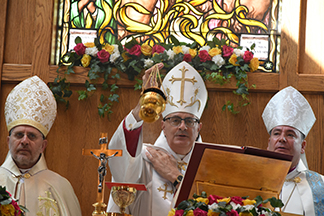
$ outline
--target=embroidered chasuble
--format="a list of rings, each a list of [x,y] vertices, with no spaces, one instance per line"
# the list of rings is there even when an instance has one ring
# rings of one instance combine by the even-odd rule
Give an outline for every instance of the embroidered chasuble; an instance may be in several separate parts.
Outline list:
[[[172,207],[171,204],[174,196],[175,190],[173,183],[163,178],[154,170],[152,165],[145,154],[147,145],[148,146],[164,151],[172,155],[178,162],[179,171],[184,175],[192,152],[191,150],[186,156],[180,156],[173,152],[169,146],[162,131],[160,135],[153,145],[149,144],[143,144],[142,139],[142,132],[141,132],[138,143],[135,157],[133,157],[128,153],[125,138],[123,126],[123,121],[119,126],[112,138],[108,146],[112,149],[122,149],[124,153],[122,157],[114,158],[113,160],[109,160],[109,165],[112,176],[112,181],[115,182],[138,183],[142,183],[146,185],[147,191],[137,191],[136,198],[133,204],[126,208],[126,213],[131,214],[134,216],[167,216]],[[119,212],[119,207],[115,204],[110,196],[107,211],[110,212]],[[131,113],[126,118],[126,125],[135,125],[136,122]]]
[[[324,176],[312,171],[308,170],[304,165],[301,159],[295,170],[291,171],[287,176],[281,191],[280,197],[285,205],[282,209],[283,212],[311,216],[317,216],[324,215]]]
[[[25,215],[30,216],[55,216],[80,216],[81,212],[80,205],[72,187],[68,180],[56,173],[48,169],[43,154],[37,163],[26,173],[22,174],[12,159],[12,158],[9,152],[5,161],[0,168],[0,185],[6,186],[6,190],[10,192],[15,199],[19,199],[18,204],[24,205],[30,211]]]

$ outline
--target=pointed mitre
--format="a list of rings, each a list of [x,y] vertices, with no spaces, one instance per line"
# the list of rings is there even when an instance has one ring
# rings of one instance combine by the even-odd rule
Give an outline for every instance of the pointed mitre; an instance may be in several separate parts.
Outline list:
[[[52,92],[44,82],[37,76],[33,76],[23,81],[16,86],[14,88],[7,97],[5,105],[5,118],[8,131],[17,126],[22,125],[27,125],[35,127],[37,129],[46,137],[52,126],[54,122],[56,116],[57,110],[57,104]]]
[[[194,115],[200,119],[205,107],[207,100],[208,95],[206,87],[204,81],[200,75],[191,65],[186,62],[181,62],[168,72],[164,79],[162,83],[163,88],[161,89],[166,92],[167,100],[166,108],[162,115],[164,117],[175,112],[183,112],[190,113]]]
[[[273,128],[277,126],[284,125],[296,128],[306,136],[307,136],[309,132],[316,120],[315,116],[312,109],[310,105],[304,96],[297,90],[290,86],[283,89],[273,96],[266,106],[262,115],[263,120],[269,134]]]

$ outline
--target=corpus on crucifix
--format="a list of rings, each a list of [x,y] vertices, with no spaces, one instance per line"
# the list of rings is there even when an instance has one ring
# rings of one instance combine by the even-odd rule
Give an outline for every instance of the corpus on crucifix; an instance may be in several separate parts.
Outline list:
[[[122,150],[112,150],[107,148],[108,146],[108,138],[107,133],[101,133],[99,140],[100,149],[82,149],[82,155],[94,156],[95,158],[99,160],[98,173],[98,177],[97,202],[92,205],[96,208],[92,215],[100,216],[105,214],[104,207],[105,209],[106,205],[104,202],[104,188],[105,184],[104,184],[107,171],[107,164],[109,159],[113,157],[120,156],[122,156]]]

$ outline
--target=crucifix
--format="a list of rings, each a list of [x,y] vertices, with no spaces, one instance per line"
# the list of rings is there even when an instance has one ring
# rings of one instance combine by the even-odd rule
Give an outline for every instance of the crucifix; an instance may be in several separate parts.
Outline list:
[[[108,137],[107,133],[101,133],[99,140],[100,149],[82,149],[82,155],[90,156],[94,156],[95,158],[99,160],[98,173],[98,186],[96,203],[94,204],[95,210],[92,215],[104,215],[105,212],[103,210],[106,206],[106,204],[104,204],[104,188],[105,184],[106,166],[110,158],[122,156],[122,150],[112,150],[107,148],[108,146]]]
[[[184,89],[185,81],[188,81],[192,83],[193,84],[198,81],[194,77],[190,79],[191,78],[185,78],[185,73],[189,70],[184,67],[183,68],[179,70],[182,72],[182,77],[180,78],[174,78],[172,74],[171,78],[168,80],[172,83],[176,81],[181,81],[180,97],[179,101],[176,101],[182,106],[183,103],[187,103],[186,102],[184,99]]]

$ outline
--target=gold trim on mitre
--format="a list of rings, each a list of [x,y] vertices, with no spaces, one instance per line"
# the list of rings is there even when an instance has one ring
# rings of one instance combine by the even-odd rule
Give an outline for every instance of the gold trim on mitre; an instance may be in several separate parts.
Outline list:
[[[26,119],[19,119],[21,120],[16,120],[12,122],[8,125],[7,126],[8,131],[9,131],[13,128],[20,125],[27,125],[32,126],[36,128],[46,137],[46,135],[47,135],[49,131],[41,124],[38,122],[32,120]]]
[[[36,128],[46,137],[52,126],[54,122],[56,116],[57,110],[57,106],[56,101],[52,92],[47,85],[38,76],[33,76],[23,81],[16,86],[14,88],[7,97],[4,111],[6,123],[8,131],[17,126],[22,125],[28,125]]]

